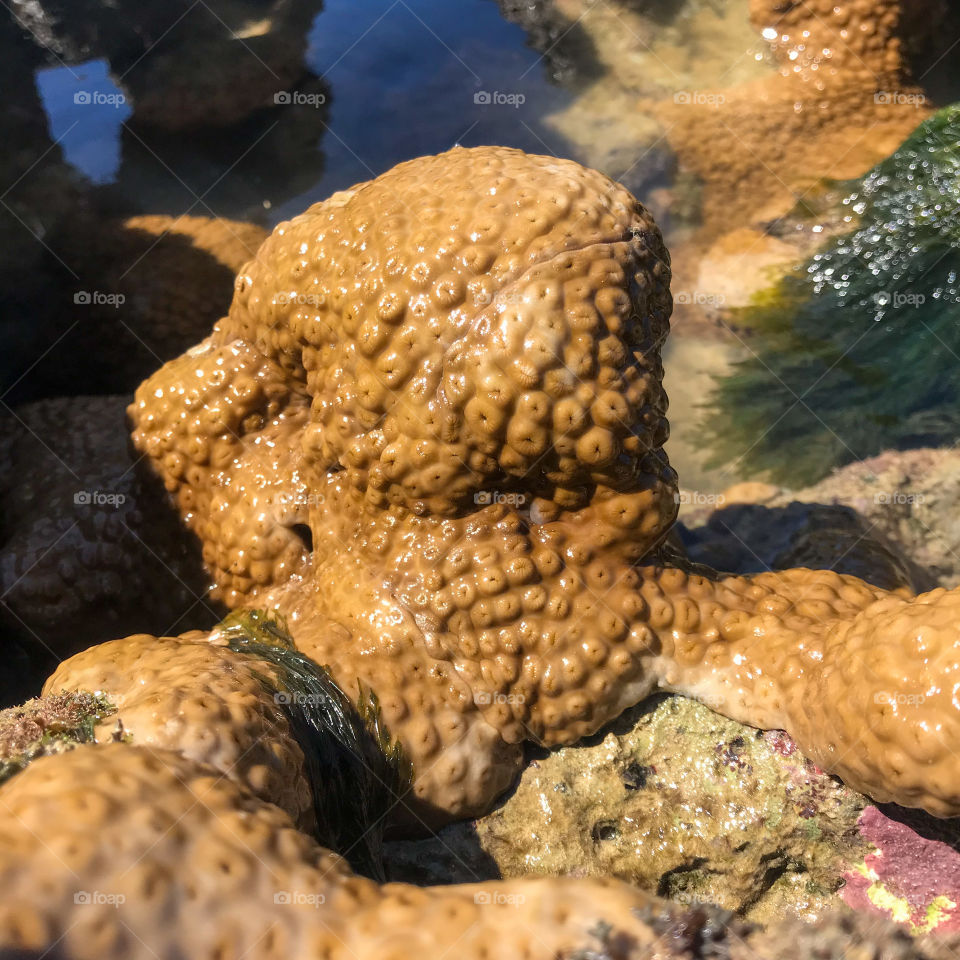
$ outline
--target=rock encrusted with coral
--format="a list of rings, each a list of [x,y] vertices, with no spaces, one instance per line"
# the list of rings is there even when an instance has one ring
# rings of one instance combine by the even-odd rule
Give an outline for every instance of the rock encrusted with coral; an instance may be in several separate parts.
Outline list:
[[[517,958],[702,956],[757,933],[705,909],[677,910],[617,881],[553,878],[426,889],[358,877],[330,847],[349,855],[370,829],[319,845],[296,826],[323,834],[352,805],[337,789],[360,769],[352,807],[379,800],[369,823],[432,824],[488,809],[519,769],[522,743],[572,744],[657,689],[680,692],[754,728],[787,728],[805,756],[876,800],[894,799],[944,817],[960,812],[954,757],[960,720],[951,692],[960,664],[957,591],[886,589],[827,569],[726,576],[690,562],[665,542],[678,507],[677,479],[662,449],[668,433],[660,356],[670,311],[668,255],[649,213],[622,187],[573,163],[500,148],[459,149],[401,165],[282,224],[239,274],[232,308],[207,339],[146,381],[129,409],[135,441],[197,537],[221,598],[239,613],[212,632],[162,638],[140,635],[91,648],[60,667],[46,692],[100,690],[117,712],[92,732],[99,742],[33,760],[0,791],[8,816],[0,825],[0,945],[41,951],[56,943],[75,958],[156,955],[411,957],[457,949],[464,957],[487,956],[494,940]],[[337,770],[317,771],[332,736],[354,759]],[[641,789],[657,771],[626,763],[624,789]],[[720,762],[737,766],[746,746],[733,737]],[[609,842],[617,825],[596,821],[594,843]],[[259,614],[263,606],[279,611],[290,629]],[[822,790],[853,801],[817,771]]]
[[[522,740],[565,744],[590,733],[658,687],[709,699],[728,716],[760,727],[787,727],[810,757],[866,793],[947,815],[960,811],[950,745],[960,742],[960,720],[946,683],[960,656],[953,622],[960,598],[943,590],[912,599],[833,572],[800,569],[743,578],[664,564],[654,554],[676,514],[676,479],[661,448],[667,434],[660,354],[670,310],[668,256],[649,214],[620,186],[571,162],[500,148],[461,149],[409,162],[281,224],[239,276],[231,310],[208,339],[146,381],[130,409],[136,445],[151,461],[196,534],[226,604],[274,606],[288,615],[299,647],[330,670],[351,697],[370,687],[416,769],[416,792],[430,821],[482,811],[515,775]],[[913,710],[891,708],[890,695],[917,697]]]

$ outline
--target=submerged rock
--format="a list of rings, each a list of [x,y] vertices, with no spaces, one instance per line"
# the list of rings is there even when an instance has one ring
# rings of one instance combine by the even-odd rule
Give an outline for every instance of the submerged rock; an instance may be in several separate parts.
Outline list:
[[[828,566],[879,583],[896,569],[906,572],[913,587],[921,591],[937,585],[950,588],[960,581],[960,449],[952,448],[891,451],[839,469],[816,484],[795,491],[767,484],[740,484],[699,504],[692,494],[681,508],[683,544],[695,560],[740,573],[786,565]],[[840,535],[846,539],[846,548],[828,551]],[[722,498],[723,509],[714,509]]]

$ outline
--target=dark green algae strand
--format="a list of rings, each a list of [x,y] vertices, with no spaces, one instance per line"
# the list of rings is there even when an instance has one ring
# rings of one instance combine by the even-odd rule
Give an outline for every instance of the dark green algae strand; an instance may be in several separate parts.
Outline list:
[[[709,399],[703,434],[712,451],[711,466],[736,462],[743,474],[760,475],[795,486],[814,482],[835,467],[891,449],[952,445],[960,434],[960,106],[944,108],[922,124],[899,149],[860,180],[847,183],[839,214],[854,226],[743,308],[733,310],[730,322],[751,332],[746,339],[749,353],[717,387]]]

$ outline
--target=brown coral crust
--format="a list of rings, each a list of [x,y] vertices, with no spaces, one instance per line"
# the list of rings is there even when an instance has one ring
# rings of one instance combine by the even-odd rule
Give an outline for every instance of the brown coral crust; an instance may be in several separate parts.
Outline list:
[[[590,931],[606,920],[622,945],[649,950],[657,935],[632,912],[651,903],[646,895],[617,882],[556,880],[511,882],[422,889],[400,883],[381,886],[352,874],[345,861],[299,833],[283,811],[252,796],[219,772],[168,750],[115,744],[85,747],[60,757],[40,759],[0,790],[0,947],[45,950],[54,945],[71,960],[101,960],[157,957],[264,958],[325,957],[358,960],[456,955],[469,960],[490,956],[490,944],[501,943],[503,956],[550,960],[591,942]]]
[[[661,238],[645,210],[620,186],[575,164],[499,148],[479,148],[413,161],[282,224],[238,278],[234,305],[209,339],[143,384],[131,409],[137,447],[150,455],[203,545],[227,604],[273,601],[291,613],[300,646],[352,690],[358,681],[378,692],[385,716],[419,769],[417,792],[442,810],[461,816],[481,809],[513,776],[522,739],[572,740],[619,712],[625,704],[617,679],[639,674],[638,658],[625,650],[609,665],[610,643],[624,639],[636,591],[615,586],[615,569],[654,546],[675,516],[674,477],[662,452],[666,426],[658,347],[667,330],[669,266]],[[585,577],[616,593],[607,615],[580,593]],[[313,585],[301,609],[275,592],[291,579]],[[600,616],[604,635],[583,647],[587,625]],[[589,694],[579,689],[589,667],[594,674]]]
[[[195,633],[173,638],[136,635],[95,646],[63,662],[45,684],[44,693],[98,691],[117,707],[117,712],[101,722],[94,731],[98,742],[111,742],[117,732],[132,738],[135,744],[177,750],[189,759],[213,767],[257,797],[280,806],[298,826],[308,831],[313,827],[312,797],[301,750],[270,681],[275,671],[268,664],[207,642],[204,634]]]
[[[945,814],[960,813],[960,788],[949,773],[960,730],[953,690],[960,670],[960,642],[950,624],[958,595],[942,592],[908,600],[831,571],[795,570],[749,578],[722,578],[637,563],[659,545],[676,513],[676,479],[661,449],[667,433],[660,353],[670,313],[668,256],[649,214],[620,186],[575,164],[501,148],[459,149],[399,166],[280,225],[238,277],[233,306],[208,339],[143,383],[130,410],[136,446],[147,454],[204,546],[204,556],[228,605],[276,606],[288,615],[296,642],[353,694],[360,684],[379,695],[385,721],[415,765],[417,795],[433,820],[479,812],[510,782],[523,739],[552,744],[577,740],[658,686],[710,698],[723,713],[762,727],[788,727],[810,756],[863,792]]]
[[[705,96],[699,101],[650,103],[682,165],[705,183],[703,216],[706,234],[728,231],[731,223],[761,223],[786,214],[825,178],[841,180],[859,177],[891,153],[930,114],[926,99],[908,75],[902,34],[917,30],[909,21],[918,19],[911,0],[750,0],[751,22],[768,42],[779,73]]]

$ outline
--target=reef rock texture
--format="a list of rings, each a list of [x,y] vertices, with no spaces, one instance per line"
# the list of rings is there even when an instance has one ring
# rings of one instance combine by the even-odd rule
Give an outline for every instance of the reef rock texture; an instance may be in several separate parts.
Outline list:
[[[894,799],[944,816],[960,812],[954,761],[960,718],[950,692],[960,659],[955,622],[960,596],[942,589],[911,599],[835,572],[799,569],[734,578],[674,565],[655,554],[677,512],[676,478],[661,448],[667,435],[660,355],[670,309],[668,256],[645,209],[620,186],[573,163],[500,148],[461,149],[405,163],[280,225],[238,277],[234,303],[209,338],[142,384],[130,409],[135,439],[204,546],[204,557],[228,606],[274,606],[288,617],[298,648],[329,669],[351,698],[370,688],[382,703],[383,719],[413,763],[423,818],[435,821],[481,811],[514,778],[524,739],[552,746],[586,736],[658,687],[708,699],[729,717],[764,728],[787,728],[811,759],[877,800]]]
[[[384,849],[390,878],[419,883],[452,883],[524,876],[613,876],[685,906],[717,905],[755,923],[771,926],[788,916],[812,923],[849,908],[894,920],[916,934],[950,932],[957,922],[953,904],[960,902],[960,834],[956,820],[936,821],[921,813],[891,806],[882,811],[807,760],[783,731],[760,732],[720,717],[705,703],[672,697],[629,711],[604,732],[577,746],[534,754],[514,791],[495,810],[480,819],[445,826],[435,838],[387,842]]]
[[[682,542],[695,560],[729,571],[746,572],[786,565],[788,561],[809,566],[827,565],[842,572],[853,573],[884,587],[892,576],[899,576],[901,585],[912,584],[915,589],[952,585],[960,579],[960,529],[957,524],[960,495],[960,452],[952,448],[890,451],[838,469],[814,485],[797,490],[760,484],[738,504],[731,503],[728,490],[724,509],[708,505],[683,507],[680,514],[686,529]],[[819,536],[826,531],[833,531],[826,539],[835,548],[829,558]]]
[[[113,707],[104,697],[87,692],[74,693],[60,693],[32,699],[21,705],[0,711],[0,783],[4,782],[39,757],[66,751],[79,744],[93,741],[95,726],[115,711]]]
[[[806,502],[837,503],[851,507],[867,520],[871,530],[899,545],[904,553],[929,572],[944,587],[960,581],[960,529],[957,503],[960,498],[960,450],[949,448],[891,451],[839,469],[813,486],[783,496]]]
[[[83,391],[106,394],[130,391],[156,366],[181,352],[205,332],[229,305],[234,276],[267,235],[263,229],[253,224],[214,217],[145,215],[115,220],[87,200],[72,217],[45,236],[49,262],[37,266],[44,283],[16,304],[16,327],[5,334],[3,345],[7,352],[1,382],[8,405]]]
[[[930,589],[937,585],[935,578],[923,567],[907,558],[902,550],[876,527],[850,507],[813,500],[804,504],[783,496],[776,487],[776,496],[764,504],[727,504],[711,513],[703,509],[685,516],[675,529],[679,545],[692,560],[725,571],[745,574],[797,566],[833,570],[858,577],[876,586],[891,590],[905,588],[912,592]]]
[[[254,224],[213,217],[144,215],[128,218],[105,232],[95,257],[102,266],[97,282],[101,290],[124,295],[124,303],[113,311],[100,310],[97,315],[98,323],[89,336],[102,347],[117,339],[106,326],[112,322],[125,324],[154,365],[158,358],[170,358],[189,346],[198,331],[208,329],[222,313],[224,303],[229,301],[234,276],[261,244],[267,232]],[[92,262],[81,264],[80,273],[96,269]],[[128,351],[133,344],[119,338]]]
[[[747,919],[765,924],[789,915],[812,921],[841,905],[836,896],[845,876],[873,848],[858,833],[857,820],[867,801],[808,762],[782,731],[763,733],[718,716],[707,703],[669,697],[626,713],[607,732],[585,744],[536,754],[507,800],[481,820],[447,826],[433,839],[390,842],[386,848],[390,877],[421,883],[455,882],[504,876],[612,876],[687,906],[716,904]]]

